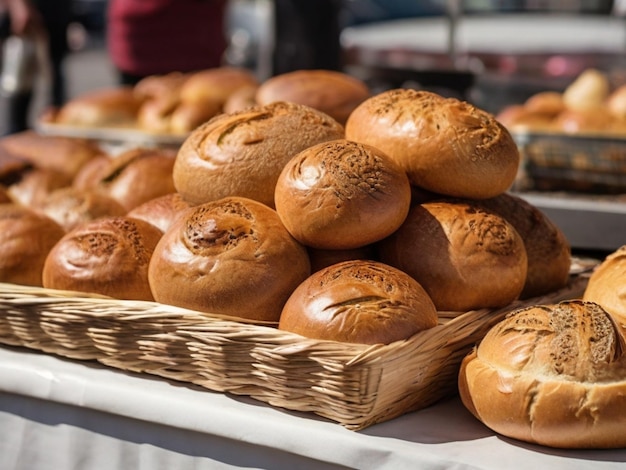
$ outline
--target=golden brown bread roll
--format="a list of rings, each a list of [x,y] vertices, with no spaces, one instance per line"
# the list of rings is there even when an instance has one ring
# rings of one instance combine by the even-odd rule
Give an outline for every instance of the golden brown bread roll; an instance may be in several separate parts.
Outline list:
[[[215,102],[221,108],[232,93],[241,88],[250,85],[254,86],[258,85],[258,81],[255,76],[250,70],[243,68],[231,66],[221,66],[192,73],[185,82],[181,89],[181,101],[188,103],[196,103]]]
[[[144,202],[127,213],[129,217],[140,219],[152,224],[164,232],[170,227],[174,220],[180,216],[184,210],[188,209],[191,206],[177,193],[170,193]]]
[[[79,190],[71,186],[62,188],[52,191],[38,207],[38,210],[51,218],[64,228],[65,231],[70,231],[79,225],[101,217],[114,216],[121,216],[126,214],[126,210],[119,202],[107,195],[93,189]]]
[[[258,106],[234,113],[218,115],[192,132],[179,149],[173,171],[175,188],[189,204],[195,205],[229,196],[239,196],[257,200],[274,208],[274,193],[277,180],[285,164],[300,151],[321,142],[343,138],[344,134],[342,126],[324,113],[303,105],[279,102],[263,106]]]
[[[33,167],[26,169],[20,173],[19,180],[8,186],[7,190],[14,201],[33,208],[41,206],[47,200],[51,193],[61,188],[67,187],[71,185],[71,180],[68,175],[52,169],[39,168]]]
[[[373,243],[393,233],[405,220],[411,201],[411,187],[405,171],[393,160],[378,149],[365,144],[339,139],[315,145],[304,150],[287,162],[276,183],[275,196],[276,210],[285,226],[294,237],[304,245],[322,249],[353,249]]]
[[[350,116],[346,124],[345,133],[347,139],[368,144],[378,148],[397,161],[406,171],[412,184],[439,194],[476,199],[492,197],[509,190],[517,175],[520,157],[518,147],[507,129],[490,114],[467,103],[453,98],[446,98],[431,92],[408,89],[393,89],[373,96],[357,107]]]
[[[72,186],[80,190],[88,190],[98,185],[100,181],[105,175],[111,163],[111,157],[107,155],[100,155],[87,162],[81,167],[72,180]]]
[[[494,431],[508,437],[546,446],[562,448],[620,448],[626,446],[626,435],[623,431],[626,426],[625,400],[626,394],[626,345],[623,334],[605,311],[595,303],[571,300],[552,305],[538,305],[515,311],[491,329],[475,349],[462,360],[459,376],[459,391],[463,403],[477,418]]]
[[[563,100],[568,110],[582,112],[597,108],[603,108],[610,93],[610,83],[608,78],[605,73],[597,69],[591,68],[585,70],[577,76],[575,80],[567,86],[563,93]]]
[[[127,127],[135,127],[137,122],[137,115],[142,102],[134,93],[133,87],[127,86],[122,86],[111,88],[106,88],[88,92],[69,101],[60,108],[56,114],[54,123],[80,127],[100,127],[104,128]]]
[[[177,151],[166,148],[137,147],[129,149],[111,158],[105,168],[96,170],[100,175],[95,188],[116,200],[128,211],[141,204],[156,197],[166,194],[175,192],[172,174]]]
[[[256,105],[257,103],[255,97],[259,84],[253,85],[246,85],[232,92],[226,100],[223,106],[223,112],[230,113],[236,112]]]
[[[607,99],[606,106],[611,115],[618,119],[626,119],[626,84],[618,86],[615,90],[613,90]]]
[[[553,121],[553,127],[557,130],[569,134],[598,133],[604,133],[610,131],[615,122],[615,118],[605,109],[600,107],[578,110],[568,109],[559,114]]]
[[[478,201],[481,205],[505,218],[517,231],[524,241],[528,262],[528,267],[526,281],[520,297],[524,299],[550,293],[566,286],[568,282],[571,265],[571,250],[569,242],[561,229],[557,226],[539,209],[520,197],[509,193],[505,193],[494,198]]]
[[[302,104],[319,110],[329,115],[344,125],[348,117],[357,106],[371,96],[370,90],[365,82],[344,72],[318,69],[314,70],[303,69],[280,74],[272,77],[260,84],[255,96],[255,101],[262,105],[278,101],[286,101]]]
[[[421,331],[434,327],[438,322],[437,312],[431,299],[423,288],[407,274],[395,268],[376,261],[354,260],[335,264],[314,273],[296,288],[287,301],[280,316],[279,329],[315,339],[364,344],[385,344],[406,339]]]
[[[41,287],[42,283],[42,271],[46,257],[55,244],[64,236],[65,232],[60,225],[48,217],[20,204],[5,203],[0,205],[0,282],[4,282]]]
[[[524,104],[524,107],[528,112],[543,115],[549,118],[554,117],[565,110],[566,106],[562,93],[555,91],[543,91],[534,94],[527,98]]]
[[[254,200],[237,197],[231,197],[192,207],[176,220],[164,234],[153,254],[149,269],[149,280],[155,299],[159,302],[200,311],[260,321],[277,323],[283,306],[290,294],[310,273],[310,265],[306,249],[288,233],[274,210]]]
[[[187,134],[216,115],[221,112],[221,108],[218,102],[209,102],[203,103],[182,103],[173,110],[170,117],[169,131],[175,134]]]
[[[438,310],[462,312],[480,308],[503,307],[517,299],[522,291],[527,275],[527,258],[524,242],[513,226],[502,217],[476,203],[468,202],[434,201],[413,206],[402,226],[391,235],[379,243],[379,259],[406,272],[418,281],[432,298]]]
[[[135,300],[153,300],[148,280],[148,266],[154,248],[162,235],[161,231],[144,221],[127,217],[112,216],[100,218],[80,225],[68,233],[50,250],[43,267],[43,286],[48,288],[100,294],[120,299]]]
[[[605,310],[615,317],[620,324],[626,326],[626,244],[606,256],[604,260],[595,268],[590,277],[583,296],[583,300],[595,302],[602,306]]]

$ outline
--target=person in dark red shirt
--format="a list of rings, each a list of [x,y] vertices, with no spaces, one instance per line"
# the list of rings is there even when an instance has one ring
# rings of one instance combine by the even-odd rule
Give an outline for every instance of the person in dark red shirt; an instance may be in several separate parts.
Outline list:
[[[118,70],[120,84],[133,85],[146,76],[174,72],[191,72],[222,65],[223,55],[227,45],[225,30],[225,13],[227,0],[110,0],[107,13],[107,41],[109,54],[113,64]]]

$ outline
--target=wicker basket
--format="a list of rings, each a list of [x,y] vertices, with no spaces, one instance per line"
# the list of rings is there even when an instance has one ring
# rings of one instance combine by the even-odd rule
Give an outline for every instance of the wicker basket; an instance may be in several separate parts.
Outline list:
[[[577,273],[566,288],[547,296],[513,304],[498,310],[483,309],[459,314],[440,312],[440,324],[407,340],[385,345],[370,346],[311,340],[267,326],[187,310],[151,302],[125,301],[96,296],[0,283],[0,343],[37,349],[44,352],[80,360],[94,360],[118,369],[149,374],[197,385],[215,391],[249,396],[271,405],[291,410],[311,412],[339,423],[349,429],[357,430],[430,405],[445,397],[456,393],[458,368],[461,360],[492,326],[512,310],[531,304],[548,303],[579,297],[586,286],[586,275]]]
[[[554,133],[534,131],[518,132],[512,134],[520,150],[522,162],[516,183],[516,190],[573,191],[584,193],[607,194],[617,194],[626,192],[626,139],[622,136]]]

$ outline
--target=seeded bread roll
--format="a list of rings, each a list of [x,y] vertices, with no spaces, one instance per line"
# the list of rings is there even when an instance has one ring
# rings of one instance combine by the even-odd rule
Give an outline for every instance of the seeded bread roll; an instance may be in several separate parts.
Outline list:
[[[475,349],[462,360],[459,376],[459,390],[462,401],[469,411],[493,431],[508,437],[546,446],[561,448],[621,448],[626,446],[626,434],[622,431],[626,426],[626,345],[622,330],[616,326],[610,315],[596,303],[571,300],[557,304],[532,306],[514,312],[491,329]]]
[[[481,308],[495,308],[505,306],[518,298],[524,286],[527,274],[527,256],[523,240],[513,226],[502,217],[473,202],[433,201],[412,207],[405,221],[399,229],[379,243],[379,259],[406,272],[418,281],[430,295],[438,310],[463,312]]]
[[[192,132],[182,145],[177,156],[173,171],[175,188],[185,200],[194,205],[231,196],[245,197],[259,201],[273,208],[275,186],[282,168],[291,158],[304,149],[321,142],[343,138],[343,127],[328,115],[309,107],[291,103],[278,102],[263,106],[252,107],[235,113],[218,115]]]
[[[144,221],[127,217],[105,217],[82,224],[66,234],[49,252],[43,268],[43,287],[50,288],[100,294],[120,299],[154,301],[148,281],[148,265],[154,249],[162,234],[160,230]]]
[[[379,150],[367,145],[341,139],[315,145],[304,150],[287,162],[277,181],[275,193],[276,210],[285,226],[294,237],[303,244],[317,249],[353,249],[373,243],[393,233],[405,220],[411,201],[411,187],[405,172],[396,162]]]
[[[247,198],[231,197],[192,207],[176,220],[164,234],[153,254],[149,269],[149,280],[155,299],[159,302],[200,311],[260,321],[277,323],[283,306],[290,294],[310,273],[310,262],[305,248],[294,239],[285,228],[274,210],[261,203]]]
[[[0,282],[4,282],[41,287],[42,283],[42,271],[46,257],[55,244],[64,236],[65,232],[62,227],[49,217],[20,204],[5,203],[0,205]]]
[[[371,145],[378,148],[397,161],[406,171],[412,184],[439,194],[476,199],[492,197],[502,193],[511,187],[517,175],[520,158],[518,147],[507,129],[490,114],[467,103],[453,98],[446,98],[431,92],[408,89],[392,89],[378,94],[361,103],[351,114],[345,126],[345,135],[347,139]]]
[[[626,244],[608,255],[596,268],[591,275],[582,298],[587,301],[592,301],[599,304],[612,315],[616,318],[618,322],[626,328]]]
[[[374,261],[354,260],[335,264],[314,273],[295,289],[284,307],[280,318],[279,329],[292,332],[310,338],[360,344],[386,344],[408,338],[419,332],[436,326],[438,321],[437,312],[432,301],[424,289],[407,274],[390,266]]]
[[[311,70],[303,69],[276,75],[264,81],[257,90],[255,97],[257,103],[263,105],[278,101],[286,101],[302,104],[319,110],[331,116],[343,125],[351,113],[357,106],[370,97],[370,91],[367,85],[359,79],[343,72],[328,70]]]

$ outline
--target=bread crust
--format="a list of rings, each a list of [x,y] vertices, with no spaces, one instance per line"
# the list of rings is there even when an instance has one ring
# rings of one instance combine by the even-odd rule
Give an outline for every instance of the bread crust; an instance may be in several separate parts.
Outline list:
[[[583,299],[587,301],[592,301],[599,304],[612,315],[613,315],[620,324],[626,327],[626,244],[608,255],[605,258],[593,271],[583,294]]]

